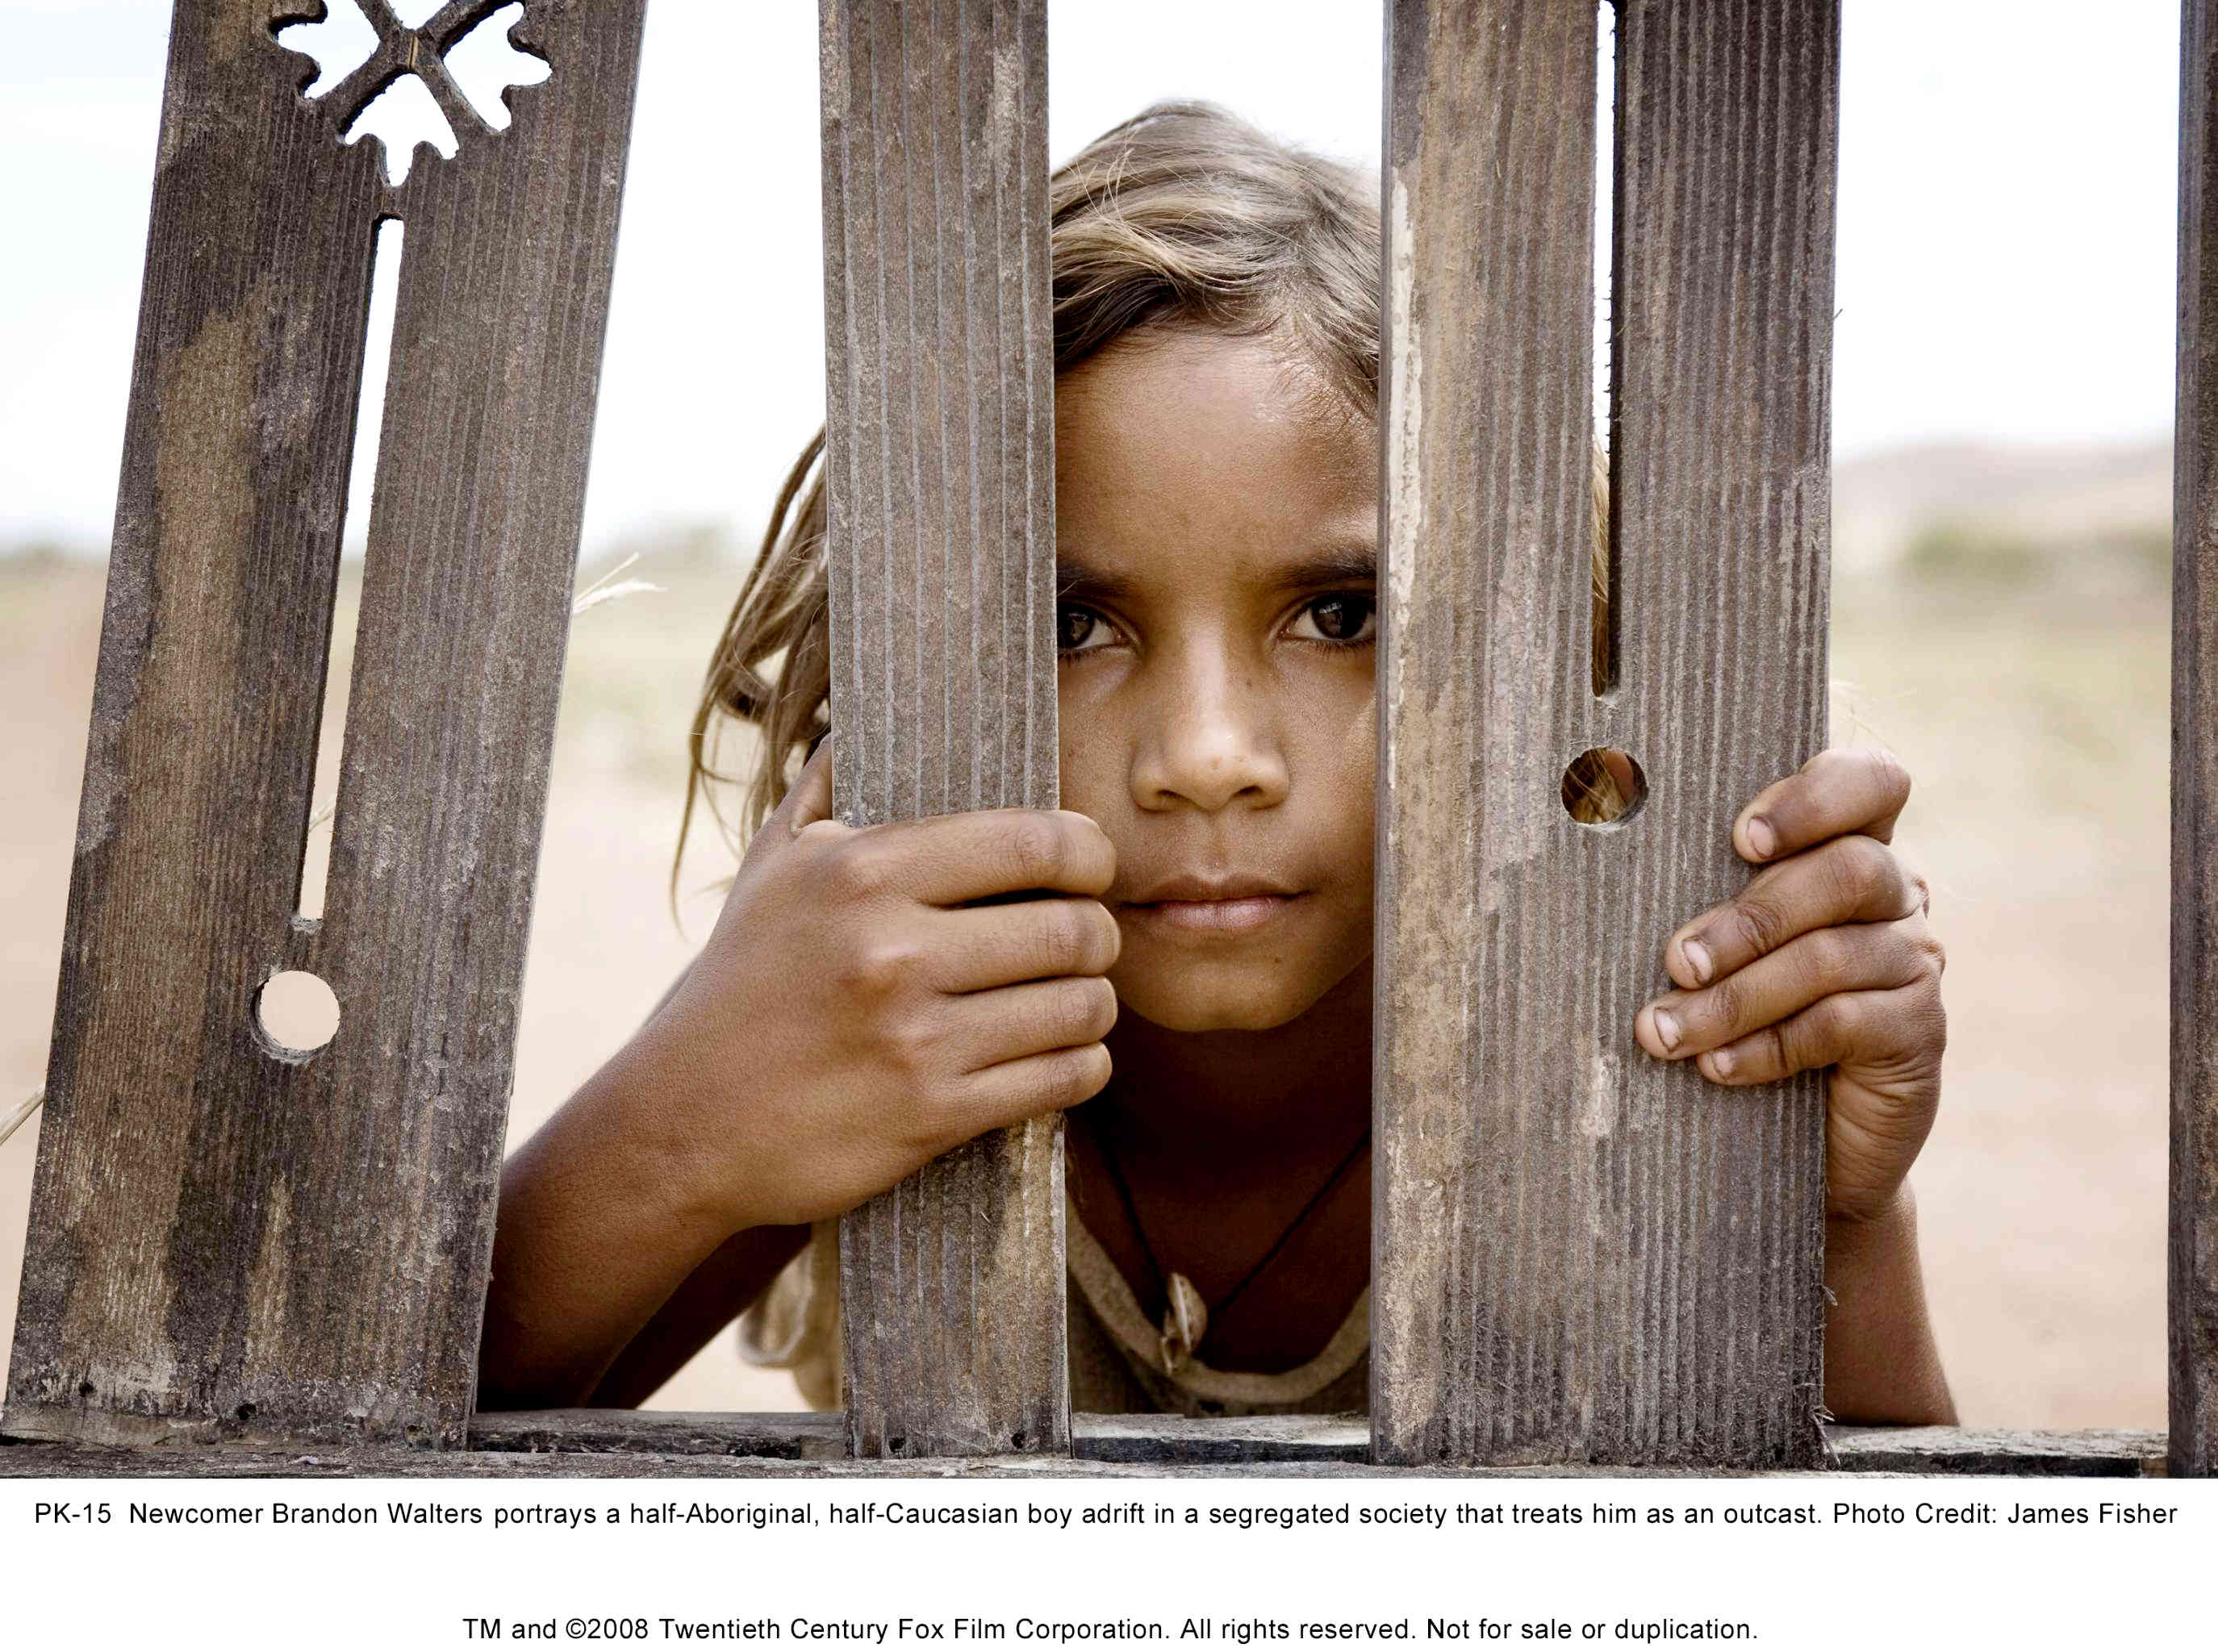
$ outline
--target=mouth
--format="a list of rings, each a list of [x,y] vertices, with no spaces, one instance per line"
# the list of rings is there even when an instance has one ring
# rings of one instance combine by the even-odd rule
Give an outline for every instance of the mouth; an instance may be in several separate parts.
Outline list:
[[[1123,901],[1118,911],[1146,928],[1188,934],[1224,936],[1246,934],[1265,927],[1286,913],[1301,897],[1301,892],[1286,889],[1257,878],[1213,881],[1186,877],[1171,880],[1148,889],[1149,899]]]

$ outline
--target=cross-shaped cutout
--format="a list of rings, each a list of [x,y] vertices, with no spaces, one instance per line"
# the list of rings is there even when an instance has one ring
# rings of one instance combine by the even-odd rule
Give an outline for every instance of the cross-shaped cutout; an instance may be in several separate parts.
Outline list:
[[[284,46],[315,59],[319,72],[300,81],[302,93],[322,105],[347,143],[376,136],[386,152],[388,182],[397,187],[406,177],[418,145],[428,143],[442,158],[452,158],[462,142],[487,139],[509,125],[508,88],[540,84],[552,71],[544,56],[516,38],[526,7],[518,0],[285,0],[272,22],[272,32]]]

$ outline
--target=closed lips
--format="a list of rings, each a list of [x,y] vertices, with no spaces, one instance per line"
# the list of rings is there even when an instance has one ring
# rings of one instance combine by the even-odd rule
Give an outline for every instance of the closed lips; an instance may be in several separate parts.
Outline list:
[[[1248,931],[1272,921],[1298,898],[1298,893],[1255,877],[1220,880],[1177,878],[1149,888],[1147,900],[1126,901],[1123,907],[1140,920],[1153,926],[1193,932],[1230,934]]]

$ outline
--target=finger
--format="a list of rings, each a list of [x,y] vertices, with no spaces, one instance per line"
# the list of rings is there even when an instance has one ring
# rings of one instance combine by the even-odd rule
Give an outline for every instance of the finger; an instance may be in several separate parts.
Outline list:
[[[931,984],[945,993],[970,993],[1012,984],[1067,976],[1101,976],[1114,964],[1121,948],[1122,931],[1101,902],[1083,897],[1038,899],[992,906],[958,908],[930,913]]]
[[[1737,1086],[1776,1081],[1797,1073],[1860,1060],[1888,1026],[1923,1013],[1915,987],[1832,994],[1780,1023],[1699,1055],[1696,1069],[1713,1082]]]
[[[1098,897],[1114,882],[1115,851],[1106,833],[1091,819],[1071,811],[1011,808],[949,815],[877,826],[858,833],[842,850],[843,869],[863,892],[891,891],[920,902],[948,906],[1024,892],[1042,891]]]
[[[1085,1045],[1102,1040],[1116,1022],[1117,1003],[1113,988],[1101,976],[1066,976],[969,993],[950,1000],[945,1053],[957,1072],[970,1073],[1056,1049]]]
[[[963,1140],[1052,1111],[1075,1105],[1099,1093],[1111,1080],[1112,1061],[1105,1044],[1097,1043],[1034,1055],[994,1066],[972,1075],[957,1094],[956,1127]]]
[[[1865,990],[1887,990],[1909,984],[1936,967],[1936,956],[1921,917],[1888,924],[1855,924],[1813,931],[1701,991],[1669,993],[1644,1007],[1635,1018],[1635,1035],[1648,1053],[1667,1059],[1681,1059],[1725,1045],[1788,1018],[1828,996]]]
[[[1666,940],[1665,968],[1677,986],[1691,989],[1720,980],[1810,931],[1847,924],[1898,920],[1921,910],[1924,886],[1891,848],[1862,833],[1850,833],[1802,852],[1758,872],[1738,894],[1690,920]]]
[[[833,818],[833,735],[827,733],[819,743],[770,820],[782,823],[788,836],[798,836],[808,826]]]
[[[1900,759],[1881,747],[1831,748],[1813,757],[1798,773],[1767,786],[1739,813],[1732,832],[1736,851],[1750,862],[1769,862],[1848,832],[1860,832],[1883,843],[1890,841],[1898,818],[1911,793],[1911,778]]]

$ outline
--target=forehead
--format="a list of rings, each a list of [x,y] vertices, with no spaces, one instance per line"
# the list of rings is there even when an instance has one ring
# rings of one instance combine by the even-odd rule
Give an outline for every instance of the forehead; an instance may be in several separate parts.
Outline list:
[[[1184,565],[1252,572],[1326,548],[1375,544],[1378,475],[1375,427],[1326,388],[1321,378],[1268,341],[1180,331],[1130,337],[1058,379],[1056,411],[1058,556],[1066,561],[1117,568],[1168,556]]]

